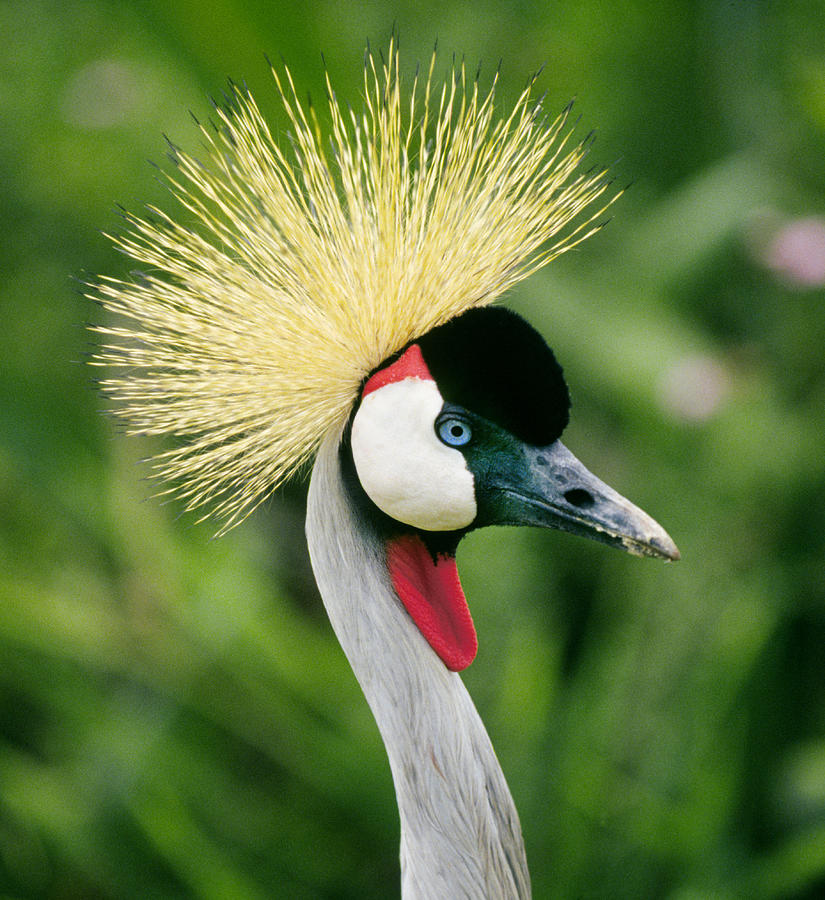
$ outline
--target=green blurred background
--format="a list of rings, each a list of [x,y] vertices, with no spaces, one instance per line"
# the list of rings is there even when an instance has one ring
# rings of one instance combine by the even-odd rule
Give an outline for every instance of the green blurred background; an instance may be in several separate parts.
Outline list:
[[[480,636],[480,657],[464,676],[486,722],[520,810],[537,898],[804,898],[825,896],[825,310],[825,5],[813,0],[578,0],[571,2],[268,3],[261,0],[4,0],[0,5],[0,788],[0,896],[24,898],[384,898],[398,895],[398,825],[389,771],[375,726],[326,619],[309,570],[302,532],[305,485],[292,485],[225,538],[154,498],[140,461],[158,445],[119,435],[91,384],[85,323],[102,317],[71,280],[129,269],[100,232],[120,229],[113,205],[170,204],[146,160],[164,161],[163,132],[195,151],[198,139],[187,110],[206,117],[227,76],[246,80],[264,109],[280,121],[264,54],[287,61],[302,92],[323,98],[321,51],[340,95],[358,107],[364,42],[385,48],[395,22],[408,74],[439,39],[442,72],[454,51],[489,77],[501,58],[505,105],[540,65],[550,110],[576,96],[582,134],[600,128],[592,158],[635,186],[616,204],[609,228],[514,291],[509,301],[541,328],[566,368],[575,404],[566,442],[593,470],[660,519],[683,550],[678,566],[642,561],[566,535],[512,530],[474,534],[461,548],[459,563]]]

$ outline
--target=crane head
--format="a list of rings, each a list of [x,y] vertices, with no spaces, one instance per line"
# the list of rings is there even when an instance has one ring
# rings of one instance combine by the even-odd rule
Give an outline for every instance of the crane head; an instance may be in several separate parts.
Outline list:
[[[679,551],[656,523],[589,473],[558,441],[568,419],[569,399],[561,369],[540,336],[521,319],[491,305],[507,289],[599,230],[603,211],[617,198],[605,169],[578,172],[591,140],[573,140],[568,108],[548,117],[529,82],[508,113],[497,112],[496,75],[486,93],[458,62],[437,86],[435,50],[427,71],[406,91],[394,40],[386,56],[364,55],[364,114],[342,105],[327,80],[332,153],[313,109],[303,109],[288,69],[272,71],[290,130],[292,151],[281,149],[249,91],[234,84],[214,123],[200,124],[206,156],[197,158],[171,143],[170,190],[193,220],[183,223],[154,207],[146,218],[126,213],[127,233],[113,240],[139,266],[130,280],[100,276],[88,295],[118,318],[93,328],[103,341],[91,364],[113,369],[100,383],[131,433],[174,437],[174,445],[154,456],[152,475],[172,482],[165,492],[222,520],[220,534],[235,526],[281,484],[304,468],[322,447],[343,435],[343,471],[356,499],[383,539],[392,583],[423,634],[449,668],[462,669],[475,655],[475,635],[455,568],[455,547],[467,530],[488,524],[531,524],[568,530],[619,546],[633,553],[676,559]]]
[[[559,529],[602,541],[634,554],[676,560],[680,553],[661,525],[592,474],[559,440],[569,418],[570,398],[561,368],[541,336],[523,319],[502,307],[475,308],[426,333],[367,378],[351,422],[348,450],[363,495],[386,542],[388,565],[397,591],[427,639],[450,668],[464,668],[475,655],[475,634],[455,570],[454,553],[460,538],[471,529],[489,525],[529,525]]]

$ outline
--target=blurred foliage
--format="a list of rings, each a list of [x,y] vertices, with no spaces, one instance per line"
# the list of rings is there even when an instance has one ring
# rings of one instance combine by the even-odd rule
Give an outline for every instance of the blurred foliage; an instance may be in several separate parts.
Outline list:
[[[662,521],[684,553],[677,567],[640,561],[565,535],[512,530],[473,534],[460,551],[460,565],[481,638],[480,658],[464,676],[493,738],[520,810],[537,898],[811,898],[825,895],[825,310],[825,16],[818,0],[655,0],[550,2],[278,3],[235,0],[5,0],[0,6],[0,310],[0,896],[23,898],[383,898],[398,895],[397,818],[388,767],[375,726],[324,616],[307,563],[302,531],[303,484],[293,485],[227,538],[212,542],[210,528],[151,497],[139,460],[156,447],[115,433],[83,363],[89,339],[82,324],[101,315],[75,291],[70,278],[126,268],[99,231],[120,228],[112,208],[166,201],[145,159],[162,160],[164,131],[186,147],[198,140],[186,109],[202,116],[228,76],[245,79],[276,123],[278,114],[263,54],[286,59],[303,91],[323,97],[322,50],[339,93],[357,105],[363,44],[384,46],[395,21],[408,71],[439,41],[445,67],[453,50],[490,74],[501,59],[504,103],[539,65],[551,110],[577,94],[584,130],[600,126],[594,157],[636,185],[614,207],[616,220],[595,238],[523,285],[509,300],[547,335],[568,373],[575,413],[565,441],[595,471]]]

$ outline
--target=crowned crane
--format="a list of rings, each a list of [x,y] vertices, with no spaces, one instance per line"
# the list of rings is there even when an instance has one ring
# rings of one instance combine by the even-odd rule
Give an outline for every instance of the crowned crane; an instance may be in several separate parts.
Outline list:
[[[530,884],[518,816],[492,745],[458,673],[476,657],[477,637],[455,566],[456,546],[468,531],[486,525],[537,525],[589,536],[639,555],[678,559],[676,546],[656,522],[590,473],[560,441],[571,404],[561,368],[541,336],[518,315],[490,303],[535,268],[589,236],[608,200],[583,213],[608,187],[603,172],[577,173],[587,142],[570,146],[565,114],[548,122],[527,87],[505,119],[494,115],[494,85],[487,94],[456,65],[438,90],[433,80],[435,52],[426,79],[415,78],[408,101],[403,96],[394,44],[383,63],[366,54],[364,114],[343,113],[327,77],[333,160],[328,161],[318,120],[299,103],[289,73],[272,69],[292,130],[290,154],[280,149],[247,91],[235,87],[214,128],[202,127],[208,158],[204,164],[172,145],[171,189],[195,220],[190,227],[155,209],[151,218],[127,216],[132,229],[115,243],[149,270],[129,281],[101,277],[91,294],[126,320],[97,327],[105,341],[94,362],[125,370],[103,381],[135,433],[176,435],[182,440],[156,458],[159,474],[171,478],[190,508],[208,504],[231,528],[263,498],[313,458],[306,527],[312,566],[332,624],[375,717],[389,757],[401,820],[401,878],[404,898],[527,898]]]

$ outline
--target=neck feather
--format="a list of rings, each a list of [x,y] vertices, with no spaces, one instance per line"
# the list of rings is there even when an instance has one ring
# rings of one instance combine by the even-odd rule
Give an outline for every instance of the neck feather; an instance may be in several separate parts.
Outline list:
[[[307,532],[312,565],[330,620],[376,719],[389,757],[401,818],[401,862],[404,900],[416,898],[526,898],[531,894],[518,815],[483,724],[459,676],[447,669],[419,632],[392,588],[382,541],[354,507],[343,482],[337,440],[329,438],[319,451],[309,489]]]

